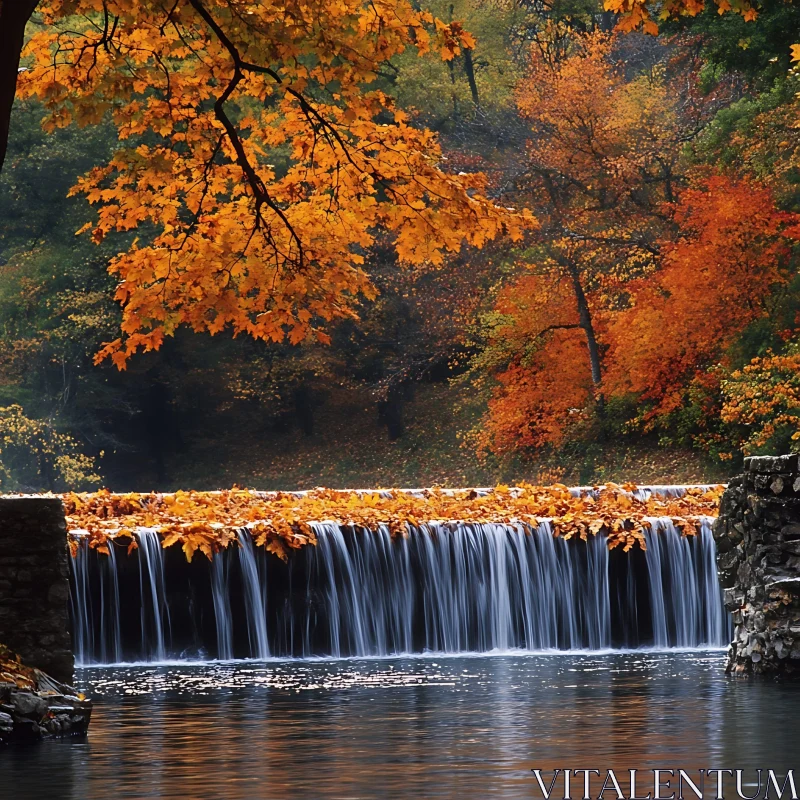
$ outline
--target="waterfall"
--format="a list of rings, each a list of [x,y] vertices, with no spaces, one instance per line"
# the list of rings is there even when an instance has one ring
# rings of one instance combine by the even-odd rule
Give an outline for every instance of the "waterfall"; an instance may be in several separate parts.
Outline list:
[[[702,522],[699,546],[701,550],[699,557],[695,559],[699,586],[699,604],[704,613],[705,628],[704,635],[704,643],[713,646],[727,646],[732,636],[732,624],[721,600],[722,594],[717,570],[716,545],[713,536],[711,519],[705,518]]]
[[[668,517],[651,519],[651,528],[645,535],[647,547],[646,556],[648,571],[655,647],[687,647],[726,643],[726,616],[723,608],[717,600],[720,592],[716,571],[716,550],[709,522],[704,520],[699,535],[684,538]]]
[[[262,591],[262,577],[259,572],[256,553],[251,536],[247,531],[243,530],[238,534],[239,547],[239,556],[243,582],[248,635],[252,657],[263,659],[268,658],[270,654],[267,630],[266,605]],[[218,642],[220,637],[220,622],[217,618]],[[223,620],[223,626],[227,624],[227,620]]]
[[[197,557],[188,565],[178,550],[167,562],[154,531],[137,531],[138,552],[109,558],[90,551],[83,540],[73,561],[71,606],[78,663],[132,660],[161,660],[187,653],[213,653],[219,658],[322,657],[365,657],[422,652],[445,653],[504,651],[600,650],[618,647],[723,647],[731,632],[716,574],[715,547],[708,521],[696,536],[684,537],[668,518],[656,518],[646,535],[647,551],[609,551],[604,535],[591,536],[585,541],[554,536],[547,520],[534,529],[521,524],[432,523],[410,528],[406,537],[392,536],[386,525],[370,531],[324,522],[312,525],[319,544],[298,549],[285,563],[256,547],[247,529],[240,530],[236,542],[210,562]],[[131,626],[132,613],[140,618],[140,630]]]
[[[364,656],[425,651],[450,653],[512,649],[587,648],[598,649],[610,646],[610,620],[607,567],[608,551],[604,538],[589,540],[585,564],[578,548],[553,536],[546,522],[541,530],[532,532],[519,525],[425,525],[394,541],[385,526],[374,532],[350,531],[349,537],[336,525],[316,525],[321,567],[313,582],[324,585],[324,611],[330,645],[327,654]],[[298,613],[307,617],[296,627],[308,633],[320,609],[307,607]],[[312,653],[313,643],[307,633],[298,650]]]
[[[103,663],[116,663],[122,661],[122,641],[120,617],[120,602],[116,556],[116,549],[113,544],[109,546],[109,554],[105,559],[100,561],[100,628],[101,632],[100,645],[100,656]]]
[[[157,532],[152,530],[139,530],[136,535],[139,555],[139,582],[141,602],[140,609],[141,627],[142,657],[148,660],[162,661],[166,659],[167,653],[164,631],[169,629],[169,608],[166,594],[163,552]]]
[[[89,555],[88,541],[83,538],[78,541],[78,551],[75,557],[69,559],[70,571],[70,610],[72,622],[72,643],[76,662],[80,664],[92,663],[94,653],[94,627],[92,617],[93,604],[90,596]]]
[[[73,621],[73,649],[77,663],[90,663],[95,660],[101,663],[116,663],[122,661],[122,637],[120,619],[120,601],[116,555],[116,550],[113,545],[109,545],[109,554],[97,560],[96,573],[90,564],[90,553],[87,539],[81,539],[78,543],[78,556],[69,559],[71,584],[70,609]],[[100,608],[95,616],[96,605]]]
[[[231,611],[228,584],[228,564],[224,558],[220,557],[213,560],[211,566],[213,602],[216,626],[217,657],[222,660],[229,660],[233,658],[233,635],[231,623]]]

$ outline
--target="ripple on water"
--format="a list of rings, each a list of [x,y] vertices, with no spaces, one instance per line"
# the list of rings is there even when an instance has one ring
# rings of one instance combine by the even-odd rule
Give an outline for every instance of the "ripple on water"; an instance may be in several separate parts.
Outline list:
[[[670,653],[628,654],[567,654],[561,653],[488,657],[484,655],[413,657],[399,657],[389,664],[387,659],[288,660],[284,661],[200,662],[124,665],[84,668],[77,671],[75,684],[95,698],[129,695],[173,694],[205,695],[218,691],[260,688],[291,691],[344,690],[366,687],[387,689],[412,686],[446,686],[468,689],[473,682],[491,684],[497,680],[498,671],[509,676],[519,675],[527,682],[541,680],[557,689],[552,677],[573,674],[607,673],[620,676],[638,675],[648,680],[657,680],[667,675],[690,680],[696,678],[698,670],[719,672],[722,659],[716,651],[697,651],[678,655]]]
[[[141,800],[148,797],[164,800],[377,800],[414,797],[466,800],[539,797],[530,770],[561,768],[799,768],[796,721],[800,716],[800,686],[730,680],[723,673],[723,656],[718,652],[638,652],[422,657],[370,660],[233,662],[102,667],[79,670],[78,684],[97,701],[88,739],[44,743],[42,747],[9,750],[0,755],[0,800],[87,800]]]

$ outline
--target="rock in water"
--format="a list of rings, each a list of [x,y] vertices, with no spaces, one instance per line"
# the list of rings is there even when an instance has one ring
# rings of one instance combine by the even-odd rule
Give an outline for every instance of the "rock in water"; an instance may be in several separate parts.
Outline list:
[[[59,682],[39,670],[27,667],[4,645],[0,644],[0,744],[12,741],[35,741],[49,736],[86,733],[91,716],[92,703],[73,688]]]

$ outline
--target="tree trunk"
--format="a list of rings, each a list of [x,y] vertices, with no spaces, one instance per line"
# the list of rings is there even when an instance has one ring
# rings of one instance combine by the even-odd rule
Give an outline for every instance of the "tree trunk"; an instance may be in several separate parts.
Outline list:
[[[580,276],[576,267],[572,263],[569,267],[579,312],[579,323],[585,334],[590,360],[592,380],[596,391],[598,413],[602,414],[604,410],[604,396],[601,390],[602,372],[599,348],[592,321],[587,299],[580,280]]]
[[[451,92],[453,108],[453,116],[457,118],[459,115],[458,101],[455,87],[456,81],[455,69],[452,60],[447,62],[450,78],[452,88]]]
[[[479,95],[475,77],[473,60],[472,55],[472,49],[465,47],[463,51],[465,72],[468,80],[473,101],[476,107],[479,107]]]
[[[305,385],[301,385],[293,392],[294,407],[296,419],[305,436],[309,437],[313,436],[314,430],[314,414],[313,395],[310,389]]]
[[[453,109],[453,114],[456,119],[459,115],[458,101],[456,91],[456,80],[455,67],[453,59],[446,61],[448,69],[452,88],[451,90]],[[452,3],[449,7],[449,21],[452,22],[454,7]]]
[[[405,393],[403,385],[399,386],[390,386],[387,391],[385,399],[378,403],[378,408],[379,422],[383,424],[387,427],[388,437],[390,441],[395,441],[403,436],[405,429],[403,414],[405,399]]]
[[[15,96],[21,51],[23,46],[25,28],[39,0],[0,0],[0,170],[2,169],[8,145],[11,112]]]

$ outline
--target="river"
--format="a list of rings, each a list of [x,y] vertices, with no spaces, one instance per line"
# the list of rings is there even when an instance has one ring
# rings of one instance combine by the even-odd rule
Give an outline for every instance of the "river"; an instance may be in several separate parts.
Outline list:
[[[113,800],[151,798],[170,800],[326,800],[330,798],[542,798],[531,769],[586,768],[621,771],[658,768],[741,768],[755,782],[755,768],[800,769],[797,722],[800,717],[800,685],[730,679],[723,674],[723,655],[718,651],[636,652],[430,656],[360,660],[303,660],[97,667],[78,670],[76,684],[96,701],[92,725],[87,738],[55,740],[33,747],[10,747],[0,754],[0,796],[5,800]]]

